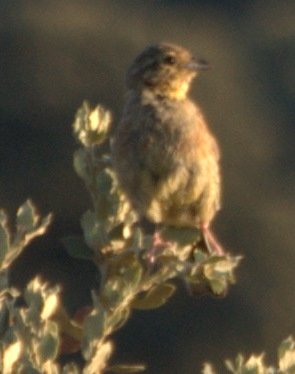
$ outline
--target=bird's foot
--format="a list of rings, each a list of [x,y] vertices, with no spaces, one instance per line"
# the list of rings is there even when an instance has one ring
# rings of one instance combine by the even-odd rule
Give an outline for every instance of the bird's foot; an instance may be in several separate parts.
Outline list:
[[[155,232],[153,235],[152,243],[151,247],[147,253],[147,259],[152,263],[156,262],[155,261],[155,255],[160,251],[166,248],[172,244],[164,241],[161,236],[158,232]]]

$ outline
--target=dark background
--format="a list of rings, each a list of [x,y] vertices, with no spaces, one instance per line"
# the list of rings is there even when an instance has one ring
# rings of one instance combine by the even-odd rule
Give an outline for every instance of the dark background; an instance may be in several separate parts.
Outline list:
[[[267,351],[266,360],[274,364],[278,343],[290,334],[295,334],[294,302],[295,284],[295,213],[294,174],[295,154],[294,140],[295,56],[295,2],[274,0],[224,1],[151,1],[129,0],[15,1],[0,1],[0,36],[1,40],[0,79],[0,205],[12,215],[27,197],[31,197],[43,215],[53,210],[60,235],[79,231],[79,217],[91,204],[82,183],[72,170],[72,154],[76,146],[71,133],[71,124],[77,109],[85,98],[94,104],[101,103],[113,111],[115,121],[119,119],[123,104],[125,70],[135,55],[148,45],[160,41],[169,41],[182,45],[211,62],[213,70],[200,76],[193,87],[192,95],[202,107],[222,149],[223,191],[223,208],[215,221],[215,229],[225,247],[234,254],[241,254],[245,257],[238,271],[238,281],[225,299],[202,298],[196,299],[188,297],[183,289],[164,307],[156,311],[135,313],[129,323],[116,336],[116,361],[146,361],[149,366],[148,374],[200,373],[201,362],[211,361],[219,368],[225,358],[233,358],[240,350],[246,354]]]

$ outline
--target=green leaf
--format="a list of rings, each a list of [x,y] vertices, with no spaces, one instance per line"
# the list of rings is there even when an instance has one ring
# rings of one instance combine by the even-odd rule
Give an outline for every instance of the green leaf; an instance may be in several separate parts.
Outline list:
[[[208,256],[208,255],[204,253],[199,250],[195,250],[193,254],[194,260],[195,263],[198,264],[204,261],[205,261]]]
[[[94,254],[92,250],[87,246],[83,238],[84,237],[72,235],[74,236],[68,236],[61,239],[61,240],[67,251],[72,257],[77,258],[85,259],[89,260],[93,259]]]
[[[295,343],[292,337],[293,336],[290,336],[282,342],[278,348],[278,356],[279,360],[283,358],[286,352],[291,349],[294,348],[294,343]]]
[[[125,279],[121,276],[117,276],[113,275],[115,276],[110,277],[106,283],[105,284],[102,293],[103,297],[107,300],[109,306],[115,306],[119,303],[121,302],[124,297],[124,291],[126,287]]]
[[[35,226],[39,218],[38,213],[37,215],[36,209],[31,200],[28,200],[18,209],[17,214],[16,221],[17,227],[23,231],[28,232],[32,230]]]
[[[137,286],[141,280],[142,276],[143,269],[139,263],[136,263],[127,267],[123,274],[124,278],[125,281],[130,284],[133,288]]]
[[[225,365],[228,371],[233,372],[231,373],[235,373],[236,371],[236,370],[232,361],[228,360],[225,360]]]
[[[58,351],[59,343],[59,339],[51,334],[48,333],[43,336],[39,344],[38,345],[38,355],[41,360],[41,362],[44,362],[50,359],[52,359],[56,358]]]
[[[295,373],[295,343],[292,337],[291,336],[284,340],[279,347],[278,351],[279,361],[279,369],[283,372],[289,373],[291,374]]]
[[[112,188],[113,181],[112,177],[109,172],[105,169],[103,169],[99,171],[96,176],[96,184],[97,188],[100,193],[107,194],[109,193],[111,188]]]
[[[27,200],[18,210],[16,220],[16,231],[11,240],[9,233],[6,226],[6,220],[5,214],[0,211],[0,262],[3,268],[7,267],[18,257],[29,242],[35,237],[44,234],[52,219],[52,213],[42,219],[37,213],[35,207],[31,201]]]
[[[90,147],[103,141],[107,134],[109,130],[111,121],[111,115],[109,111],[105,110],[102,106],[98,105],[95,109],[92,110],[87,102],[84,101],[82,105],[78,110],[76,114],[75,120],[73,124],[73,131],[76,138],[79,141],[86,147]]]
[[[80,178],[85,180],[86,181],[90,178],[89,173],[86,153],[84,149],[78,149],[78,150],[74,152],[73,159],[73,166],[75,171]]]
[[[153,287],[146,293],[142,296],[138,296],[132,303],[132,307],[135,309],[144,310],[157,308],[161,306],[172,296],[176,289],[176,287],[172,284],[168,283],[164,283]]]
[[[234,283],[233,271],[240,261],[241,257],[236,257],[232,258],[226,257],[210,257],[204,264],[203,272],[205,277],[211,282],[213,280],[227,281],[231,283]]]
[[[144,371],[146,368],[144,365],[140,364],[122,364],[120,365],[114,365],[110,367],[107,368],[107,372],[108,371],[121,374],[128,373],[136,373]]]
[[[92,340],[96,340],[101,339],[105,330],[105,327],[107,322],[107,318],[108,316],[106,311],[105,311],[102,306],[99,310],[95,310],[85,318],[84,322],[83,335],[84,333],[83,340],[83,345],[86,346],[91,343]]]
[[[237,266],[241,260],[243,258],[240,256],[236,256],[238,257],[217,257],[217,260],[215,264],[214,270],[215,272],[227,274],[231,274],[232,272]]]
[[[44,301],[41,289],[40,279],[34,278],[29,284],[25,290],[24,296],[25,298],[26,303],[28,304],[28,308],[23,312],[24,314],[24,323],[27,324],[34,323],[39,320]]]
[[[245,366],[242,371],[242,374],[261,374],[265,373],[266,369],[265,371],[266,368],[263,361],[263,355],[257,356],[252,354],[245,364]]]
[[[77,111],[73,125],[73,131],[76,136],[77,133],[78,135],[80,131],[84,129],[85,125],[87,122],[88,117],[90,110],[90,106],[88,102],[84,100],[81,106]]]
[[[106,233],[100,225],[96,218],[95,213],[91,211],[87,211],[82,217],[81,220],[81,224],[84,234],[85,240],[87,244],[90,248],[98,248],[104,246],[108,244],[108,239]]]
[[[10,344],[5,347],[4,348],[1,353],[1,368],[3,369],[3,373],[11,373],[16,372],[18,361],[20,359],[21,355],[23,352],[23,346],[21,341],[19,340],[18,340]]]
[[[227,288],[226,286],[226,282],[224,280],[220,280],[214,279],[209,281],[210,287],[215,295],[221,295],[225,292]]]

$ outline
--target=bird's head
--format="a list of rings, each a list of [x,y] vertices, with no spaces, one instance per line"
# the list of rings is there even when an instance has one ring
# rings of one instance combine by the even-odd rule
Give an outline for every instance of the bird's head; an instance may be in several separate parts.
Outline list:
[[[147,90],[151,91],[158,95],[180,100],[186,97],[192,80],[200,70],[206,70],[210,68],[209,64],[203,60],[198,60],[193,57],[190,52],[183,48],[172,44],[162,43],[147,48],[135,58],[127,73],[127,88],[141,92]]]

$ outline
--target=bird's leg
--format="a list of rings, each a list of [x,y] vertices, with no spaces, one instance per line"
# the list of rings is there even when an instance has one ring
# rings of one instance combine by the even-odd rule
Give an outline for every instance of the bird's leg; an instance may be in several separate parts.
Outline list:
[[[170,245],[170,243],[164,241],[159,233],[159,225],[156,225],[156,227],[153,235],[151,248],[149,250],[147,254],[148,259],[152,262],[154,262],[155,258],[155,254],[160,250],[165,248]]]
[[[201,223],[200,228],[203,234],[203,237],[206,245],[210,253],[211,254],[215,254],[219,256],[223,256],[225,254],[223,249],[221,245],[216,238],[210,229],[208,224],[206,223]]]

